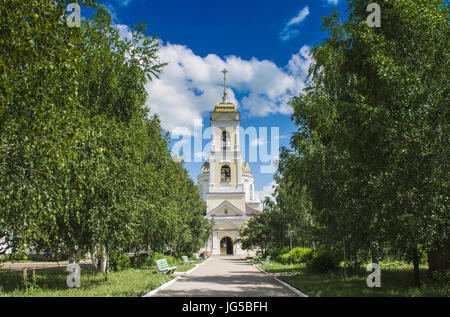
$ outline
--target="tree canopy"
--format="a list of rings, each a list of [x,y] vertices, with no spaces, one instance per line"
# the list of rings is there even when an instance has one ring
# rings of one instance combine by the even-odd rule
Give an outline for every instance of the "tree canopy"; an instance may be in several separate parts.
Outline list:
[[[81,27],[68,27],[64,18],[68,1],[30,1],[25,5],[19,0],[0,0],[0,236],[4,241],[6,248],[18,253],[31,249],[56,254],[79,254],[101,250],[106,253],[130,250],[169,248],[178,252],[194,252],[207,240],[210,225],[203,217],[203,205],[197,187],[189,177],[182,163],[172,159],[169,148],[168,135],[162,128],[158,116],[149,114],[145,84],[149,80],[156,80],[165,65],[158,61],[159,43],[156,36],[146,36],[146,25],[140,24],[134,27],[129,38],[121,38],[106,9],[93,1],[81,1],[84,5],[96,8],[95,17],[82,20]]]
[[[278,203],[270,212],[279,209],[284,211],[280,214],[302,232],[304,241],[314,241],[325,247],[342,251],[344,244],[350,257],[356,262],[370,253],[374,262],[389,248],[393,248],[407,259],[414,261],[417,283],[420,254],[437,249],[447,248],[449,241],[449,199],[448,195],[449,175],[449,76],[450,71],[448,13],[449,5],[443,0],[381,0],[377,2],[381,8],[381,27],[370,28],[367,24],[367,1],[348,0],[348,18],[336,11],[329,17],[324,17],[322,29],[330,36],[314,47],[311,52],[314,62],[310,67],[308,87],[298,96],[293,97],[290,102],[293,109],[292,119],[298,128],[291,138],[291,148],[282,150],[277,178],[275,198]]]

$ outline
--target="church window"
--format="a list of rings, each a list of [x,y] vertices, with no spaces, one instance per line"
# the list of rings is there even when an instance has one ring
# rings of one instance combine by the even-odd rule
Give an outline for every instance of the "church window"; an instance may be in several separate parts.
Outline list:
[[[223,131],[222,134],[222,150],[230,150],[230,136],[228,132],[227,131]]]
[[[230,182],[231,180],[231,170],[229,166],[226,165],[221,168],[221,182]]]
[[[249,189],[250,193],[250,200],[253,201],[254,200],[253,195],[253,186],[254,185],[250,184],[250,191]]]

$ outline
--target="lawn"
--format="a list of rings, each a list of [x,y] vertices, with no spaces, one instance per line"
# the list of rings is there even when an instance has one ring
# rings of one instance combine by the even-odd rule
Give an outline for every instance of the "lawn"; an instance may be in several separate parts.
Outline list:
[[[348,296],[355,297],[378,296],[400,296],[404,297],[417,296],[442,296],[446,297],[450,296],[449,285],[449,281],[444,279],[437,281],[427,276],[427,270],[421,270],[422,287],[418,288],[413,285],[413,269],[412,265],[402,262],[380,262],[381,274],[381,288],[369,288],[366,283],[366,278],[370,273],[363,272],[356,274],[344,279],[342,268],[337,272],[321,274],[314,274],[307,271],[304,264],[296,264],[284,265],[273,261],[271,265],[259,265],[266,271],[272,273],[292,272],[294,274],[290,276],[279,276],[280,279],[288,283],[307,295],[313,297],[335,297]]]
[[[55,268],[40,270],[36,270],[35,283],[28,282],[28,287],[25,286],[23,281],[22,272],[4,272],[0,273],[0,296],[18,296],[22,297],[26,296],[41,297],[99,297],[122,296],[141,296],[158,287],[173,278],[173,276],[157,274],[155,269],[128,269],[123,271],[110,273],[108,281],[104,280],[103,274],[94,272],[92,268],[81,268],[81,288],[67,288],[66,281],[67,273],[64,268]]]
[[[182,259],[180,257],[168,256],[164,256],[164,257],[168,262],[169,266],[175,266],[177,267],[175,271],[178,272],[185,272],[193,268],[195,265],[203,262],[203,260],[193,260],[195,261],[191,264],[184,264]],[[163,256],[161,256],[162,259]]]
[[[145,269],[128,269],[117,272],[110,272],[108,281],[105,281],[102,273],[97,273],[89,266],[82,266],[81,271],[81,288],[68,288],[66,284],[67,273],[64,268],[53,268],[40,270],[36,270],[34,284],[31,280],[31,273],[29,273],[29,281],[25,285],[21,271],[17,272],[0,272],[0,296],[18,296],[22,297],[26,296],[39,297],[111,297],[134,296],[141,296],[147,293],[172,279],[174,275],[157,274],[156,267],[153,266]],[[184,272],[189,270],[202,261],[197,261],[193,264],[182,264],[181,259],[173,259],[172,260],[177,267],[176,272]]]

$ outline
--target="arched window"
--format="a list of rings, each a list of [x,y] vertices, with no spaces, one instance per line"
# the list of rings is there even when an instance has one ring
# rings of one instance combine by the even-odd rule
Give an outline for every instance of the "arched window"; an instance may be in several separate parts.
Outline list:
[[[221,169],[221,182],[230,182],[231,180],[231,170],[229,166],[227,165],[223,165]]]
[[[222,140],[221,138],[222,144],[222,150],[230,150],[230,136],[229,134],[225,129],[222,133]]]
[[[250,196],[250,200],[253,201],[254,200],[253,195],[253,184],[250,184],[250,190],[249,188]]]

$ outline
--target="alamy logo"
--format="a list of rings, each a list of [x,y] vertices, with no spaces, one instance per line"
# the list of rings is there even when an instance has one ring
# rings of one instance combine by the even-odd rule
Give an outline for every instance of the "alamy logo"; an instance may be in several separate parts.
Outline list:
[[[375,263],[370,263],[367,267],[366,271],[368,272],[372,272],[373,273],[369,274],[366,280],[367,286],[371,288],[376,287],[381,287],[381,272],[379,264]]]
[[[373,28],[374,27],[381,27],[381,8],[379,4],[375,3],[371,3],[367,6],[366,10],[367,12],[371,12],[371,13],[367,18],[366,22],[368,26],[369,27]]]
[[[81,8],[79,4],[77,3],[70,3],[67,7],[68,14],[70,11],[70,13],[67,17],[67,23],[68,27],[80,27],[81,25]]]
[[[79,287],[81,286],[81,281],[80,266],[76,263],[71,263],[67,265],[66,271],[70,273],[69,274],[66,280],[68,288]]]
[[[203,162],[208,156],[209,152],[216,152],[224,150],[222,160],[233,160],[236,154],[232,150],[240,151],[244,158],[248,156],[248,163],[262,163],[259,167],[261,173],[275,173],[278,167],[279,151],[279,127],[255,127],[251,126],[244,129],[243,127],[233,128],[227,128],[223,131],[216,127],[208,127],[203,130],[203,125],[201,120],[194,120],[194,129],[192,134],[187,127],[178,127],[172,130],[171,133],[174,143],[172,147],[172,155],[183,159],[185,163],[198,162]],[[224,135],[224,138],[214,137],[214,135]],[[234,144],[234,148],[231,148],[231,144]]]

